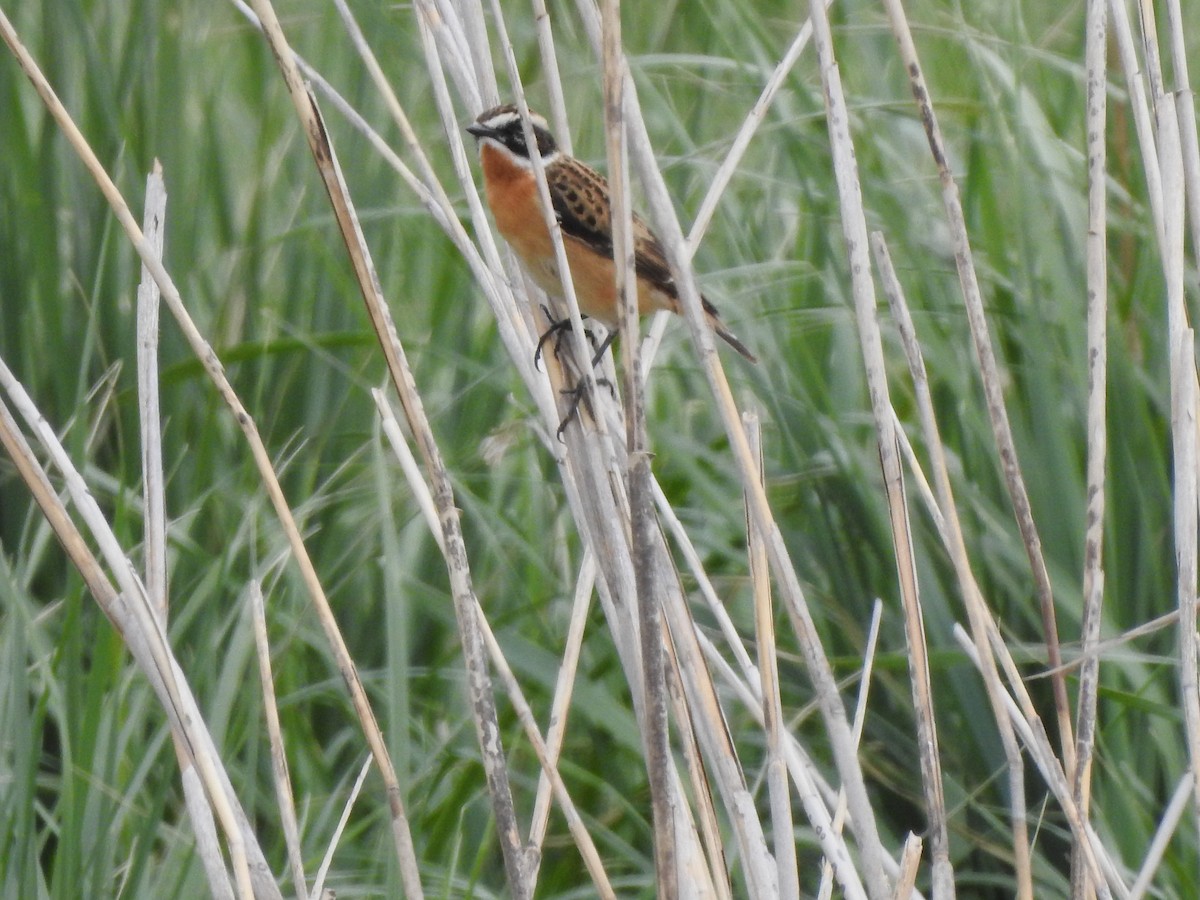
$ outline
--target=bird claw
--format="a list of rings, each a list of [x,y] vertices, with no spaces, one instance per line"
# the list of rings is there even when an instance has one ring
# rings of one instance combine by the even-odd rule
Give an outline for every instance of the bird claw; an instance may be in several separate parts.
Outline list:
[[[572,397],[566,414],[562,419],[556,431],[556,436],[559,441],[563,441],[563,434],[568,425],[578,417],[580,403],[586,403],[589,415],[594,416],[594,411],[587,395],[587,376],[581,376],[573,388],[560,390],[561,395]],[[540,307],[550,325],[540,336],[535,350],[534,361],[536,366],[543,357],[544,346],[552,337],[554,340],[554,355],[558,360],[564,331],[572,326],[569,318],[555,319],[550,309],[544,304]],[[598,346],[592,330],[585,329],[585,333],[595,352],[590,362],[591,368],[596,368],[617,334],[616,330],[610,330]],[[606,378],[595,378],[596,384],[606,386],[615,401],[616,395],[615,386]]]
[[[569,317],[555,319],[551,311],[547,305],[543,304],[540,307],[550,325],[539,337],[535,350],[534,358],[535,368],[543,357],[544,346],[553,336],[554,342],[554,354],[556,359],[560,358],[560,350],[564,332],[572,326]],[[601,346],[593,362],[593,368],[611,341],[611,337],[606,337],[605,341]],[[592,330],[585,327],[583,331],[594,350],[597,345],[595,336]],[[589,318],[584,314],[583,319]]]
[[[546,318],[551,324],[540,336],[535,349],[534,362],[536,368],[543,355],[543,348],[547,341],[554,337],[554,349],[555,359],[559,358],[559,354],[562,338],[563,329],[570,327],[570,318],[555,319],[547,306],[543,304],[541,308]]]
[[[588,413],[594,417],[594,410],[588,397],[587,382],[586,376],[579,378],[574,388],[565,388],[560,390],[560,394],[572,398],[566,414],[561,421],[556,431],[556,436],[560,442],[564,442],[562,435],[569,424],[578,417],[578,411],[581,403],[586,405]],[[607,387],[614,401],[616,397],[615,387],[608,378],[597,378],[594,383]]]

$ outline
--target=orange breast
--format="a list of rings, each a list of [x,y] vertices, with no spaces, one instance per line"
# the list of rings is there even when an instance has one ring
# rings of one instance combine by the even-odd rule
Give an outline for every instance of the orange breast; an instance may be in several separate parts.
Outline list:
[[[480,148],[487,200],[499,231],[521,259],[534,281],[552,297],[561,298],[562,292],[552,243],[541,212],[533,173],[512,162],[504,153],[486,143]],[[564,234],[564,245],[581,313],[595,319],[609,327],[614,327],[618,320],[612,259],[598,253],[582,240]],[[665,308],[674,310],[672,299],[649,285],[644,279],[638,279],[639,310],[643,313]]]
[[[481,158],[487,199],[500,233],[526,263],[552,254],[551,242],[540,211],[533,173],[513,163],[508,156],[488,143],[484,143],[481,149]]]

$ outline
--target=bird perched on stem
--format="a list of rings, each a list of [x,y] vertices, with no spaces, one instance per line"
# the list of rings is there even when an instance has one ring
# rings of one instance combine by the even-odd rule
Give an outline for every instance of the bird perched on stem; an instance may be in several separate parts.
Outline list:
[[[609,187],[606,179],[592,168],[561,152],[543,117],[530,113],[533,132],[544,169],[555,213],[561,228],[566,255],[581,314],[601,322],[610,332],[597,355],[597,360],[615,335],[620,315],[615,285]],[[519,112],[514,105],[502,105],[483,112],[466,130],[478,140],[487,201],[502,237],[510,244],[535,282],[550,295],[561,299],[562,289],[553,244],[542,214],[532,164]],[[680,313],[679,295],[660,241],[640,217],[633,215],[635,268],[639,311],[642,315],[662,309]],[[724,324],[712,303],[701,297],[706,318],[716,334],[752,363],[758,360]],[[562,327],[566,320],[553,325],[542,339]]]

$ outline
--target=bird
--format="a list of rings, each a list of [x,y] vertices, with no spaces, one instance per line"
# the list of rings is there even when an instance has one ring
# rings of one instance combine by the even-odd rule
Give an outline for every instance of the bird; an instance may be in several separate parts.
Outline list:
[[[610,332],[592,363],[597,362],[616,333],[620,314],[614,274],[610,190],[604,175],[561,151],[544,118],[530,111],[530,121],[562,237],[580,313],[603,324]],[[553,298],[562,299],[562,287],[553,244],[541,210],[533,167],[519,110],[507,103],[484,111],[465,130],[477,140],[487,201],[498,230],[517,255],[535,283]],[[678,291],[660,239],[636,213],[632,218],[635,269],[639,312],[643,315],[659,310],[682,311]],[[713,304],[701,296],[705,317],[716,334],[750,362],[757,363],[756,356],[726,327]],[[553,323],[539,342],[539,349],[548,336],[568,323],[564,320]]]

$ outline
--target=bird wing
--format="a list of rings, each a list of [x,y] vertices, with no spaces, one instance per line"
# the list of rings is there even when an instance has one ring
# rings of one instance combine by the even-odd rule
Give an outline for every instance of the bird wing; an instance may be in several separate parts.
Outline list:
[[[572,159],[565,162],[560,171],[552,173],[548,183],[555,212],[564,234],[581,241],[594,251],[608,258],[613,258],[609,189],[605,177]],[[633,214],[633,231],[636,274],[673,298],[678,295],[662,245],[644,220]]]
[[[635,262],[635,270],[638,277],[645,279],[672,298],[677,298],[677,290],[664,249],[657,237],[643,220],[634,213],[633,220],[633,227]]]
[[[574,160],[567,160],[547,174],[553,206],[563,233],[579,240],[599,254],[612,258],[611,226],[607,183],[603,176]]]

